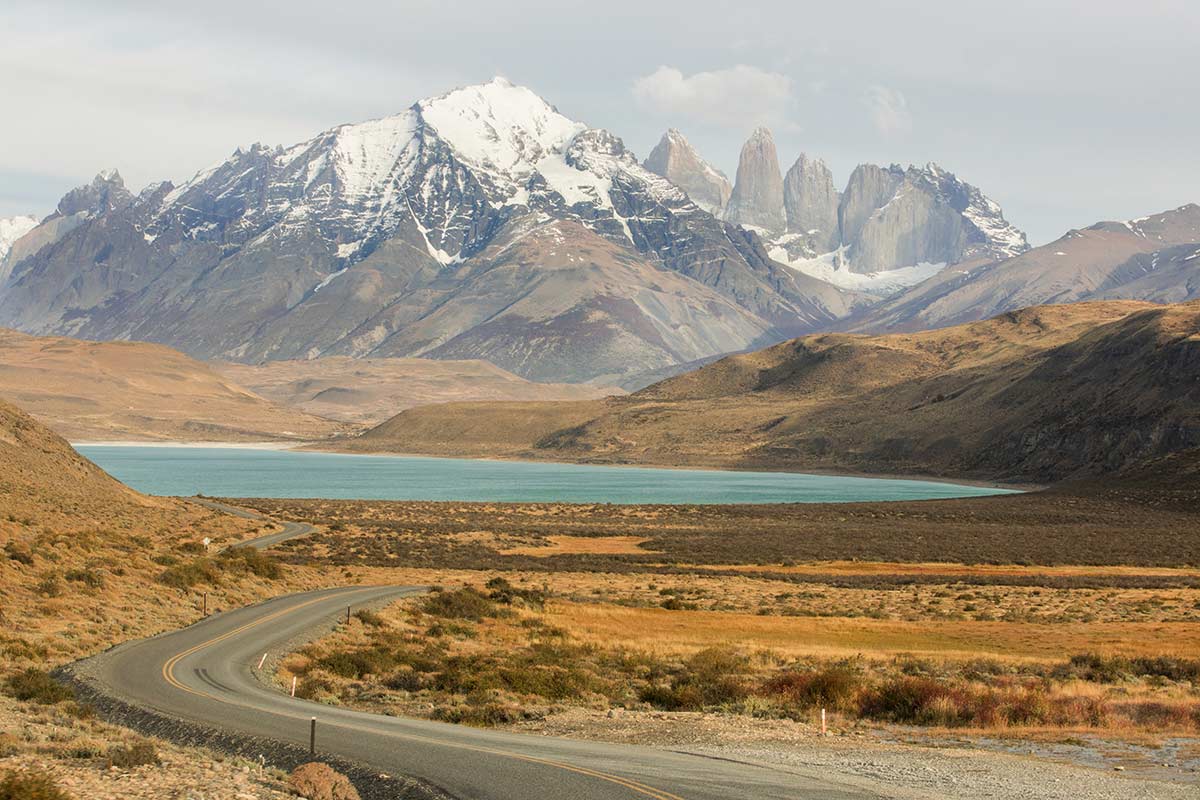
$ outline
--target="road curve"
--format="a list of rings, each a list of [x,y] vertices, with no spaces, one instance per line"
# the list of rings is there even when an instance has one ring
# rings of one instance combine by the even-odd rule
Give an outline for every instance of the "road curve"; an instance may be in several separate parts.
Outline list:
[[[239,542],[229,547],[249,547],[259,550],[263,550],[285,541],[307,535],[317,530],[312,526],[306,523],[282,521],[283,530],[270,534]],[[211,500],[195,498],[186,498],[191,502],[195,503],[210,509],[246,519],[259,520],[266,522],[278,522],[267,515],[247,509]]]
[[[213,616],[189,628],[120,646],[77,665],[74,672],[95,689],[116,699],[212,729],[308,747],[310,718],[317,717],[317,752],[355,762],[378,772],[415,778],[463,800],[529,800],[533,798],[561,798],[565,800],[738,800],[785,799],[859,800],[882,797],[871,790],[781,768],[708,758],[653,748],[561,739],[369,714],[292,698],[264,684],[254,674],[264,653],[280,650],[328,625],[350,606],[380,603],[422,590],[416,587],[351,587],[294,594]]]

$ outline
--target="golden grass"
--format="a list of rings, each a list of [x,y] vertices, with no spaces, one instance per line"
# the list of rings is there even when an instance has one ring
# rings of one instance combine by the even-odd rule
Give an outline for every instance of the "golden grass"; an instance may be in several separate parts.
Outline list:
[[[1059,661],[1067,654],[1083,652],[1130,655],[1168,655],[1191,656],[1200,651],[1200,623],[1096,623],[1076,625],[970,621],[910,621],[813,617],[780,617],[731,612],[683,611],[555,601],[547,605],[546,622],[569,630],[578,640],[610,646],[620,645],[663,653],[691,653],[710,646],[730,645],[749,650],[768,649],[787,656],[844,657],[858,655],[884,657],[905,654],[950,658],[989,657],[1020,660]]]

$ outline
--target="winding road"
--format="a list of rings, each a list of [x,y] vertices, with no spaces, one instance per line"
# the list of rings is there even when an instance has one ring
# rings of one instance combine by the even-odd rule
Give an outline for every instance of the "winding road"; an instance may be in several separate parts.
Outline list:
[[[185,629],[120,646],[77,665],[76,673],[99,691],[131,704],[221,731],[308,746],[310,718],[317,717],[317,752],[361,764],[378,772],[415,778],[463,800],[714,800],[803,799],[844,800],[882,797],[868,789],[791,769],[697,756],[663,749],[563,739],[377,715],[292,698],[261,681],[256,670],[265,652],[280,653],[344,616],[347,606],[374,605],[424,590],[420,587],[350,587],[295,594],[215,615]]]
[[[305,523],[284,521],[279,523],[283,525],[283,530],[236,543],[229,547],[251,547],[258,550],[263,550],[285,541],[310,534],[316,530],[312,525]],[[193,498],[188,498],[189,501],[210,509],[246,519],[259,520],[272,523],[277,521],[267,515],[236,506],[205,499]]]

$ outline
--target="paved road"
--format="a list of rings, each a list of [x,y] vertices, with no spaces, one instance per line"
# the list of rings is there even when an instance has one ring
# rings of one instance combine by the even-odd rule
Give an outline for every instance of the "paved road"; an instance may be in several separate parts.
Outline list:
[[[260,550],[264,550],[284,541],[307,535],[315,531],[314,527],[306,523],[284,521],[280,523],[285,527],[281,531],[237,543],[230,547],[250,547]],[[195,498],[186,498],[190,501],[211,509],[243,518],[268,522],[277,522],[274,519],[258,512],[214,501]]]
[[[695,756],[653,748],[576,741],[368,714],[292,698],[260,682],[254,674],[264,652],[277,651],[344,614],[347,606],[378,603],[422,590],[417,587],[354,587],[295,594],[214,616],[184,630],[121,646],[85,662],[79,671],[106,692],[134,704],[217,729],[308,746],[310,717],[318,717],[317,749],[388,774],[415,777],[457,798],[476,800],[728,800],[788,799],[857,800],[882,796],[863,789],[791,770]]]

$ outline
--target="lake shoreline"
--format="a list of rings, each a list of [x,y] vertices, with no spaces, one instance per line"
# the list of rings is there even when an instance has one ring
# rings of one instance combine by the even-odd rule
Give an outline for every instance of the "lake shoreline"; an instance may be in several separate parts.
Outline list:
[[[1019,489],[975,483],[915,477],[850,475],[826,471],[739,470],[580,463],[504,458],[459,458],[425,455],[334,453],[296,449],[285,444],[142,442],[74,442],[82,453],[133,487],[150,494],[184,496],[201,493],[206,495],[379,500],[434,500],[506,502],[616,503],[634,505],[888,502],[1011,494]],[[369,454],[372,458],[339,466],[290,460],[286,453],[302,458],[355,460]],[[205,470],[204,462],[223,461],[220,473]],[[237,483],[230,485],[228,473],[246,472]],[[236,453],[261,462],[256,465],[243,464]],[[92,448],[108,448],[110,458],[97,451]]]

